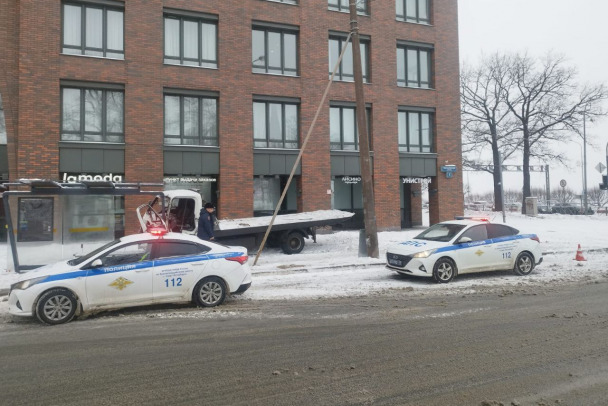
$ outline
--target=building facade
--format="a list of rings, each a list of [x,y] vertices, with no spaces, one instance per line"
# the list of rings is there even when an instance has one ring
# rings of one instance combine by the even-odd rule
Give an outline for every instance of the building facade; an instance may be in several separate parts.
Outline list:
[[[38,178],[68,181],[86,177],[117,181],[163,183],[166,189],[195,188],[206,201],[216,202],[220,218],[247,217],[272,213],[310,127],[332,71],[346,41],[349,28],[348,0],[193,0],[186,2],[178,0],[6,0],[0,4],[0,42],[4,45],[0,62],[0,95],[5,128],[0,136],[0,169],[3,179]],[[454,0],[358,0],[365,101],[372,158],[377,228],[382,231],[421,225],[421,187],[427,187],[431,223],[453,218],[463,209],[461,158],[457,4]],[[352,50],[348,45],[281,209],[290,212],[335,208],[357,212],[353,227],[361,225],[362,202],[354,90]],[[109,232],[125,227],[127,232],[137,230],[134,211],[141,202],[127,197],[85,203],[70,201],[60,204],[72,230],[103,230],[93,218],[96,212],[108,216]],[[14,220],[25,225],[29,201],[19,205],[24,217]],[[51,239],[57,224],[50,227]]]

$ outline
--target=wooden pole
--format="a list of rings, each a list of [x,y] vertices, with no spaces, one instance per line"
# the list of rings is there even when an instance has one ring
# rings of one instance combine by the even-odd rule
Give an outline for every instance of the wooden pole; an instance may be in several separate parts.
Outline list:
[[[360,167],[362,180],[363,192],[364,219],[367,251],[368,257],[378,258],[379,256],[373,184],[371,166],[369,141],[364,98],[362,70],[361,63],[360,43],[358,27],[356,0],[350,0],[349,7],[353,54],[353,61],[356,101],[356,111],[359,137]]]

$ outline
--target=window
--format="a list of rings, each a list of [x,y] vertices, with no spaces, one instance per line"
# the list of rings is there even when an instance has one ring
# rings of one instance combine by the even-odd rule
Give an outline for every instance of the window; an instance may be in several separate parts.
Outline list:
[[[252,64],[253,72],[258,73],[265,73],[292,76],[297,76],[297,32],[279,29],[261,28],[255,27],[252,31]]]
[[[195,203],[194,199],[188,198],[175,198],[171,200],[171,206],[168,208],[167,219],[168,226],[170,230],[175,232],[192,231],[196,228],[195,219]]]
[[[152,260],[151,255],[152,243],[148,242],[137,242],[126,245],[124,245],[109,252],[99,257],[103,267],[131,264],[139,262],[146,262]]]
[[[63,8],[63,15],[62,52],[67,54],[86,55],[120,59],[124,59],[124,10],[102,5],[95,5],[72,3],[64,3]]]
[[[296,0],[266,0],[268,1],[277,2],[287,4],[297,5],[298,3],[298,1]]]
[[[266,176],[254,177],[254,193],[253,198],[254,216],[272,216],[282,193],[287,183],[288,176],[284,175]],[[282,203],[278,213],[283,214],[293,213],[297,212],[297,177],[294,178],[290,184],[285,197]]]
[[[217,97],[164,94],[164,142],[168,145],[187,145],[218,146],[218,132]]]
[[[477,225],[479,226],[474,226],[465,231],[460,237],[457,241],[462,241],[463,238],[467,237],[471,239],[471,241],[483,241],[488,239],[487,231],[485,225]]]
[[[5,118],[5,116],[4,111],[1,94],[0,97],[0,145],[6,145],[7,143],[7,136]]]
[[[504,225],[500,224],[486,224],[487,231],[488,235],[488,238],[492,238],[491,239],[503,237],[516,235],[519,231],[509,226]]]
[[[328,0],[328,6],[330,10],[334,10],[344,12],[349,12],[349,0]],[[367,6],[368,0],[356,0],[357,8],[357,14],[367,14]]]
[[[119,90],[96,88],[79,88],[62,86],[62,111],[61,140],[68,141],[107,142],[124,143],[124,90]]]
[[[398,111],[398,139],[400,152],[432,152],[433,134],[433,120],[432,113],[427,112],[409,111]]]
[[[203,254],[211,249],[206,246],[192,243],[178,242],[160,241],[156,243],[156,252],[153,259],[172,257],[179,256],[191,256]]]
[[[18,214],[18,225],[17,240],[20,242],[46,241],[53,241],[54,224],[53,219],[54,205],[53,198],[19,198],[18,205],[19,209]]]
[[[337,106],[333,107],[330,107],[330,150],[358,150],[358,139],[359,139],[356,113],[356,109],[353,107],[348,107]],[[370,114],[370,110],[366,108],[366,114],[368,130],[368,136],[370,140],[370,151],[371,149],[371,135],[369,119]]]
[[[397,78],[398,86],[408,87],[427,88],[431,88],[431,56],[432,48],[418,47],[407,45],[398,45],[397,50]]]
[[[193,66],[198,66],[208,68],[217,68],[217,22],[212,18],[198,18],[167,14],[164,16],[164,63]]]
[[[299,124],[298,105],[295,103],[254,101],[253,106],[254,144],[254,148],[286,148],[295,149],[299,147]]]
[[[398,20],[402,21],[429,24],[430,22],[429,0],[396,0],[396,16]]]
[[[358,176],[349,176],[335,177],[332,181],[332,209],[352,211],[353,210],[358,210],[363,209],[363,197],[361,176],[357,175]]]
[[[352,43],[349,42],[335,77],[337,80],[344,81],[354,81],[353,55],[352,50]],[[329,39],[329,77],[331,78],[332,73],[346,40],[346,36],[331,36]],[[361,38],[360,42],[361,60],[363,82],[367,83],[369,82],[368,69],[368,52],[369,40]]]
[[[415,237],[413,239],[433,241],[448,242],[458,234],[466,226],[458,224],[444,224],[440,223],[432,226]]]

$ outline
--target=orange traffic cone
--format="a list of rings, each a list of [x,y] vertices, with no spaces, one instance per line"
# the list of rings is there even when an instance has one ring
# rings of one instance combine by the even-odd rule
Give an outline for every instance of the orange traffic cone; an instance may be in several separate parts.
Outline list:
[[[574,260],[579,261],[586,261],[586,260],[583,255],[582,251],[581,246],[582,245],[578,244],[578,248],[576,254],[576,258],[575,256]]]

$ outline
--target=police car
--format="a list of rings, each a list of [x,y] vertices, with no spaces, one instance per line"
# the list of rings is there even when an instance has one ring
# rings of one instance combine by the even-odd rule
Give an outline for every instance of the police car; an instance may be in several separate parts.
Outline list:
[[[392,245],[387,251],[387,267],[401,274],[429,277],[440,283],[448,283],[458,274],[499,270],[512,270],[519,275],[528,275],[543,260],[540,241],[536,234],[520,234],[518,230],[504,224],[491,223],[484,219],[460,219],[435,224],[411,240]]]
[[[157,229],[144,233],[127,236],[107,244],[83,256],[32,270],[21,276],[18,282],[11,286],[9,298],[9,313],[18,316],[35,316],[41,321],[48,324],[58,324],[68,322],[77,314],[134,306],[163,303],[193,302],[199,306],[208,307],[220,305],[228,293],[241,293],[247,290],[252,282],[246,247],[230,247],[201,240],[195,236],[178,233],[167,233],[165,229]]]

